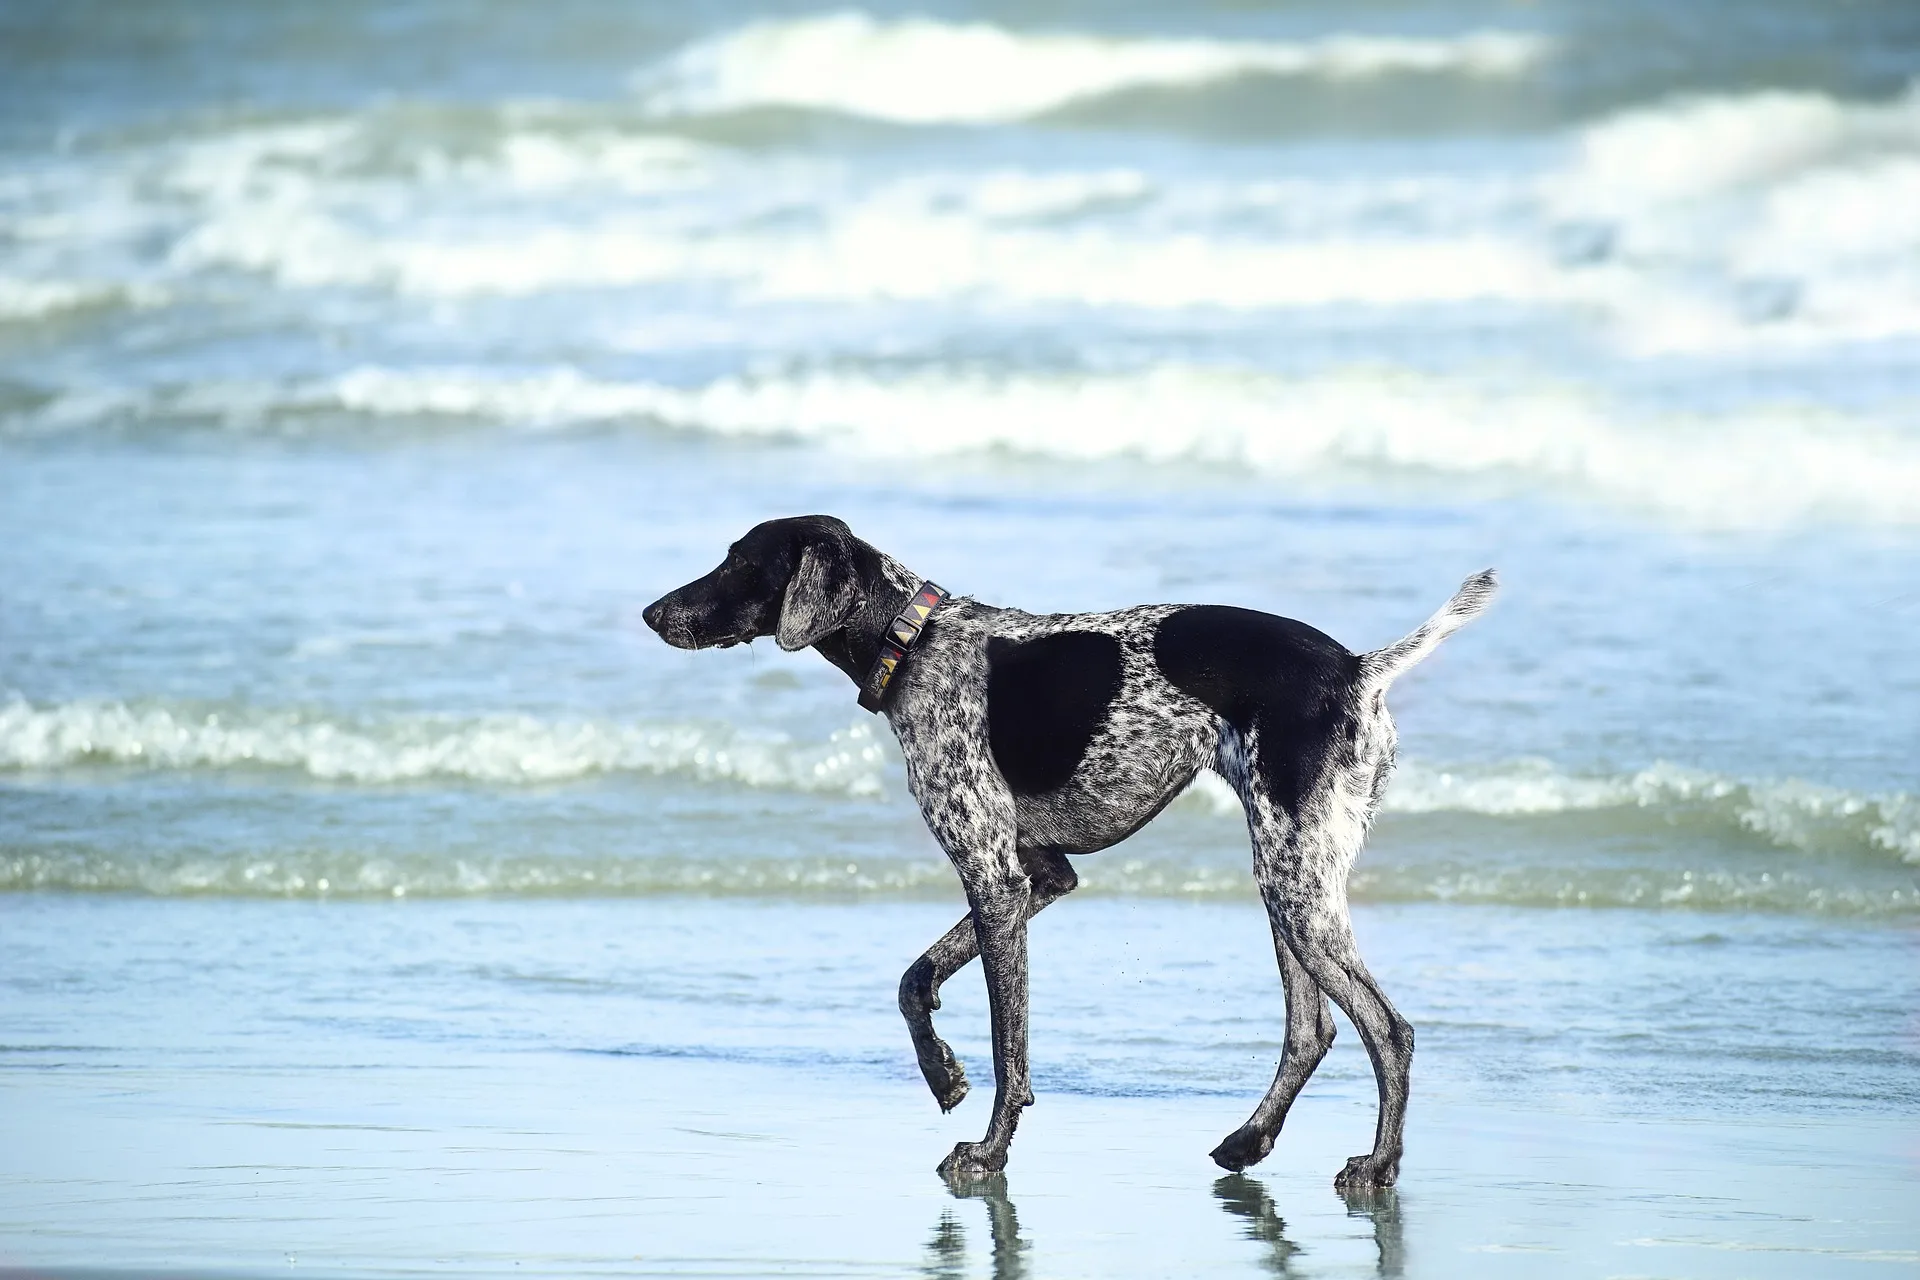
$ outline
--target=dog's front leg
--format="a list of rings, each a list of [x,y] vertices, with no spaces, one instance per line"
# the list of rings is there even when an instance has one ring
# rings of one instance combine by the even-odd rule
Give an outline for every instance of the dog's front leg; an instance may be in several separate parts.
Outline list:
[[[986,1135],[980,1143],[959,1143],[938,1169],[949,1177],[988,1173],[1003,1170],[1022,1108],[1032,1103],[1028,1057],[1028,1007],[1027,922],[1031,887],[1023,873],[967,886],[988,990],[997,1088],[993,1110]]]
[[[989,995],[997,1089],[991,1122],[981,1142],[959,1144],[938,1168],[949,1177],[989,1173],[1004,1168],[1021,1108],[1032,1102],[1028,1072],[1028,1002],[1026,921],[1034,906],[1035,885],[1018,851],[1016,806],[1012,794],[989,752],[985,722],[985,674],[977,651],[963,647],[945,653],[937,647],[921,657],[923,663],[888,714],[902,748],[910,785],[929,829],[954,865],[968,899],[975,938],[983,964]]]
[[[909,1028],[920,1068],[941,1110],[950,1112],[970,1091],[964,1069],[948,1045],[934,1030],[931,1014],[940,1007],[939,989],[957,972],[980,954],[978,933],[970,912],[933,944],[904,974],[899,985],[899,1007]],[[1046,849],[1023,849],[1018,856],[1030,879],[1027,919],[1076,888],[1079,880],[1065,854]]]
[[[977,933],[970,912],[935,942],[901,977],[897,1004],[906,1021],[921,1071],[941,1111],[950,1111],[966,1097],[970,1088],[964,1069],[949,1045],[935,1031],[931,1014],[940,1007],[939,989],[952,975],[979,955]]]

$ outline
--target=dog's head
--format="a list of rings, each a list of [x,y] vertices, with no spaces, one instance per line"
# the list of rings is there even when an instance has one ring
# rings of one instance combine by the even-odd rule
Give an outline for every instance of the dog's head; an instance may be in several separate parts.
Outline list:
[[[668,643],[683,649],[727,647],[772,634],[782,649],[792,651],[807,647],[843,625],[866,596],[855,564],[856,541],[845,523],[829,516],[803,516],[766,521],[756,526],[731,546],[724,562],[710,573],[665,595],[642,611],[645,623]]]

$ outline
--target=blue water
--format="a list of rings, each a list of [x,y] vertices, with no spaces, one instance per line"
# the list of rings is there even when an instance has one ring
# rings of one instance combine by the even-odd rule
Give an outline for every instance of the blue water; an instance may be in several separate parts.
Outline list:
[[[179,1066],[91,962],[131,932],[187,966],[219,923],[351,905],[337,935],[384,973],[404,912],[477,913],[535,948],[561,911],[718,914],[675,982],[698,987],[730,930],[818,943],[848,910],[936,929],[959,895],[912,807],[893,742],[812,654],[669,651],[638,614],[764,517],[827,511],[922,574],[978,599],[1046,611],[1205,600],[1287,613],[1363,650],[1403,635],[1474,569],[1500,567],[1498,606],[1394,690],[1404,764],[1352,891],[1367,910],[1438,939],[1435,954],[1375,958],[1458,1104],[1558,1107],[1585,1089],[1645,1099],[1658,1115],[1913,1115],[1912,935],[1920,900],[1920,196],[1920,24],[1909,4],[1209,6],[519,6],[419,3],[8,5],[0,20],[0,933],[18,941],[1,1010],[9,1080],[40,1088],[44,1046],[95,1046],[91,1070]],[[1206,779],[1131,844],[1080,862],[1089,913],[1161,932],[1167,962],[1253,910],[1243,827],[1224,788]],[[1193,990],[1173,983],[1115,1017],[1067,1017],[1036,1057],[1042,1089],[1088,1098],[1217,1099],[1258,1089],[1206,1050],[1159,1057],[1126,1028],[1181,1019]],[[778,1021],[801,1056],[828,1053],[846,1024],[807,984],[774,985],[736,1020],[656,1012],[605,1046],[724,1059]],[[1741,970],[1806,983],[1792,1017],[1693,1015]],[[1454,991],[1514,980],[1493,1041],[1428,1029]],[[256,957],[267,1007],[307,989],[315,956],[298,947]],[[877,1029],[835,1069],[892,1081],[905,1051]],[[583,1037],[538,1018],[494,1047],[571,1053]],[[399,1044],[414,1036],[384,980],[357,989]],[[1271,984],[1254,947],[1196,982]],[[437,977],[441,999],[489,1006],[479,970]],[[871,956],[880,1021],[902,953]],[[1494,974],[1475,940],[1513,948]]]

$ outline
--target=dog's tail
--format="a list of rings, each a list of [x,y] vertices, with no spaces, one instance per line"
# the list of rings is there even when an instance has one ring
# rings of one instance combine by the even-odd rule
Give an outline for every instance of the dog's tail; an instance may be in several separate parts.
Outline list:
[[[1447,637],[1483,612],[1498,591],[1494,569],[1487,569],[1467,579],[1451,599],[1427,621],[1403,638],[1390,645],[1360,656],[1361,686],[1368,689],[1383,689],[1404,672],[1425,658]]]

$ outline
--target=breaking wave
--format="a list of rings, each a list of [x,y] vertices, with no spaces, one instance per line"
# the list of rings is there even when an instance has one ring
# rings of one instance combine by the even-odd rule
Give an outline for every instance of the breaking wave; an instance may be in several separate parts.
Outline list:
[[[573,121],[502,115],[469,122],[487,141],[459,145],[417,121],[362,115],[321,125],[244,128],[129,161],[135,172],[95,186],[130,183],[121,233],[129,240],[164,229],[169,248],[158,270],[172,277],[245,270],[296,288],[377,288],[436,298],[520,298],[554,291],[699,285],[724,287],[742,302],[961,302],[988,296],[1025,304],[1231,309],[1556,300],[1567,293],[1551,253],[1473,222],[1470,215],[1511,195],[1509,184],[1438,177],[1351,182],[1167,183],[1136,170],[940,172],[853,181],[833,166],[795,160],[760,166],[726,149]],[[156,183],[184,202],[189,216],[144,194]],[[1123,213],[1139,205],[1168,215],[1151,226]],[[89,197],[79,182],[65,198],[76,204]],[[1222,234],[1220,223],[1242,219],[1252,224]],[[92,243],[69,246],[78,266]],[[1350,225],[1388,220],[1391,230]]]
[[[1198,38],[1121,38],[1072,33],[1022,33],[985,23],[951,23],[923,17],[883,21],[855,11],[760,22],[699,42],[635,76],[635,87],[652,110],[663,115],[718,112],[768,106],[812,108],[911,124],[1002,122],[1039,115],[1073,103],[1132,89],[1190,87],[1249,75],[1347,80],[1411,73],[1512,78],[1541,63],[1552,47],[1543,37],[1491,30],[1442,38],[1340,35],[1302,41],[1240,41]]]
[[[1445,477],[1526,494],[1559,492],[1714,527],[1770,527],[1808,520],[1896,526],[1920,523],[1920,438],[1895,426],[1805,405],[1723,416],[1651,414],[1555,384],[1495,385],[1382,369],[1356,369],[1304,378],[1199,366],[1163,365],[1129,373],[1016,373],[946,367],[900,372],[833,370],[725,378],[697,387],[596,379],[567,368],[515,375],[475,369],[356,369],[330,379],[290,384],[205,383],[127,393],[90,392],[31,406],[14,420],[44,430],[95,423],[210,422],[234,428],[300,431],[326,418],[459,420],[529,429],[631,420],[717,435],[805,441],[863,456],[932,457],[984,452],[1076,461],[1123,460],[1233,467],[1278,476],[1344,479]]]
[[[116,851],[0,850],[0,892],[63,891],[223,897],[329,897],[369,899],[499,897],[611,897],[686,894],[796,898],[958,898],[952,867],[938,859],[752,859],[539,855],[365,855],[332,851],[153,855]],[[1352,877],[1351,896],[1360,902],[1431,902],[1557,907],[1772,911],[1885,919],[1920,916],[1920,889],[1909,879],[1836,875],[1823,868],[1787,869],[1704,863],[1695,868],[1679,857],[1640,865],[1485,865],[1373,850]],[[1199,863],[1172,858],[1130,858],[1117,851],[1075,860],[1085,894],[1180,899],[1252,898],[1255,889],[1244,861]]]
[[[1580,132],[1570,167],[1548,186],[1548,205],[1570,225],[1596,229],[1600,243],[1598,292],[1639,329],[1629,345],[1664,351],[1711,351],[1730,346],[1885,341],[1920,334],[1920,221],[1909,213],[1920,200],[1920,84],[1890,103],[1850,102],[1815,93],[1782,91],[1691,98],[1620,112]]]
[[[606,773],[674,775],[738,785],[867,797],[881,794],[885,756],[868,725],[856,724],[821,742],[805,743],[746,735],[719,725],[688,723],[631,724],[583,720],[555,721],[514,714],[463,718],[424,715],[349,722],[296,712],[244,709],[204,710],[114,702],[74,703],[41,708],[18,700],[0,707],[0,771],[57,771],[111,766],[180,771],[264,769],[289,771],[322,781],[375,785],[438,780],[512,785],[560,782]]]
[[[98,285],[73,281],[25,278],[0,274],[0,323],[37,320],[59,313],[113,302],[123,292],[110,285]]]
[[[290,711],[87,702],[41,707],[17,700],[0,707],[0,771],[54,773],[107,769],[184,772],[275,770],[322,782],[362,785],[445,782],[514,786],[558,783],[606,774],[668,775],[717,784],[869,799],[904,793],[896,753],[864,722],[812,741],[746,734],[718,724],[546,720],[524,715],[458,717],[419,715],[349,721]],[[1402,765],[1387,796],[1388,819],[1452,814],[1519,823],[1576,823],[1581,840],[1644,830],[1650,820],[1726,846],[1853,860],[1886,867],[1920,867],[1920,798],[1904,793],[1867,794],[1793,780],[1747,780],[1662,762],[1628,774],[1580,775],[1539,760],[1444,770],[1414,762]],[[1238,803],[1219,779],[1205,772],[1176,810],[1239,817]]]
[[[1545,309],[1633,354],[1701,355],[1890,341],[1920,334],[1920,223],[1905,214],[1920,198],[1920,90],[1879,103],[1775,91],[1636,106],[1574,129],[1519,163],[1492,170],[1420,167],[1179,173],[1151,159],[1112,168],[862,169],[802,155],[763,156],[667,133],[663,120],[599,103],[454,108],[392,103],[287,122],[238,118],[160,142],[140,138],[71,154],[0,181],[0,215],[27,221],[34,234],[0,258],[0,324],[35,325],[85,310],[193,303],[237,271],[289,289],[390,291],[411,298],[512,300],[579,290],[719,291],[725,306],[700,317],[701,331],[739,336],[765,321],[751,308],[796,303],[1242,310],[1324,307]],[[766,32],[862,30],[879,40],[975,28],[839,17],[767,24]],[[1471,39],[1386,43],[1381,48],[1477,50]],[[1209,42],[1116,41],[1124,47],[1213,48]],[[857,82],[828,75],[825,86],[851,94]]]
[[[1603,836],[1607,814],[1641,815],[1730,842],[1824,857],[1851,857],[1920,868],[1920,798],[1906,793],[1867,794],[1795,780],[1747,780],[1664,762],[1628,774],[1584,775],[1567,773],[1543,760],[1446,770],[1406,761],[1396,770],[1383,811],[1389,815],[1460,814],[1519,820],[1593,817],[1602,820],[1586,829]],[[1238,801],[1223,783],[1208,773],[1194,789],[1194,801],[1217,813],[1240,815]]]

